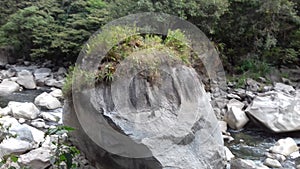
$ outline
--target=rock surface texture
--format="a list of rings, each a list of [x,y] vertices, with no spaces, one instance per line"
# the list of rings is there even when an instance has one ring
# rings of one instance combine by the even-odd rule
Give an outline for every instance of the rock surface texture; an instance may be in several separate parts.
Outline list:
[[[297,90],[293,95],[285,93],[274,91],[267,92],[255,98],[250,106],[246,110],[249,114],[255,118],[271,130],[275,132],[287,132],[300,130],[300,90]]]
[[[218,169],[224,167],[224,153],[223,140],[219,126],[208,98],[203,86],[194,69],[183,66],[178,66],[166,71],[161,71],[159,81],[152,83],[148,81],[142,76],[138,74],[131,80],[127,75],[118,77],[114,80],[110,86],[100,84],[95,89],[83,91],[74,95],[73,100],[73,104],[66,102],[64,109],[64,124],[76,127],[77,129],[74,134],[77,139],[77,145],[95,161],[104,164],[106,158],[111,159],[118,168],[131,169],[149,168],[154,169],[188,168],[193,169],[205,169],[211,168]],[[102,161],[96,157],[102,156]],[[118,73],[122,73],[122,66]],[[112,154],[118,154],[113,157]],[[139,157],[141,159],[133,159]]]

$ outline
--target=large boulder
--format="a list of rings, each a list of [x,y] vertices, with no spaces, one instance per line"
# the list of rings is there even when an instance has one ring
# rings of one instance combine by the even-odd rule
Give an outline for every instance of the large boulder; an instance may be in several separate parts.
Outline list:
[[[18,91],[20,87],[16,82],[10,81],[6,79],[4,80],[0,83],[0,96],[6,96],[11,94],[16,91]]]
[[[289,94],[275,91],[268,92],[256,97],[253,101],[252,104],[247,107],[246,111],[253,117],[265,126],[271,130],[275,132],[288,132],[300,130],[300,90],[296,90],[294,95]]]
[[[16,82],[23,86],[24,88],[29,89],[35,89],[36,87],[36,85],[34,77],[30,71],[26,70],[22,70],[21,72],[18,72],[18,77]]]
[[[136,73],[135,78],[129,78],[124,69],[128,69],[128,62],[118,68],[116,77],[110,85],[104,84],[99,84],[93,89],[81,89],[76,93],[77,89],[73,94],[73,100],[66,101],[64,108],[64,124],[75,127],[77,129],[72,135],[77,137],[74,141],[90,160],[94,162],[110,168],[131,169],[145,168],[150,169],[189,168],[193,169],[214,168],[218,169],[224,167],[224,154],[223,139],[216,119],[203,85],[194,69],[180,65],[174,67],[167,70],[162,67],[159,69],[167,71],[161,71],[157,83],[152,81],[148,81],[144,76],[147,72]]]
[[[8,107],[10,107],[12,112],[13,116],[17,118],[34,119],[38,117],[40,113],[40,111],[33,103],[25,102],[26,103],[10,101],[8,104]]]
[[[52,110],[50,109],[55,109],[61,107],[61,104],[59,100],[55,97],[48,93],[45,92],[41,94],[36,97],[34,101],[35,104],[42,107],[47,107],[45,108]]]

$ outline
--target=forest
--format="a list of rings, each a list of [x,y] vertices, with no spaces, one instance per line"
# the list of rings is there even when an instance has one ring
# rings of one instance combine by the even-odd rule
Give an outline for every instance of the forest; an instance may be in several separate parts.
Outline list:
[[[16,53],[17,57],[30,60],[41,59],[50,59],[56,61],[66,61],[74,63],[83,45],[93,33],[107,23],[113,20],[129,14],[144,12],[161,12],[181,17],[199,27],[209,38],[213,43],[218,51],[224,66],[228,73],[237,74],[246,74],[253,77],[263,76],[270,71],[272,67],[279,68],[283,66],[293,66],[300,65],[300,1],[296,0],[215,0],[137,0],[21,0],[2,0],[0,3],[0,47],[12,46]]]

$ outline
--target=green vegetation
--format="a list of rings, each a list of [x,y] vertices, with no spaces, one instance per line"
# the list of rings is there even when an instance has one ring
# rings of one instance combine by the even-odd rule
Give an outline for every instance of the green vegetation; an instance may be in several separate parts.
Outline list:
[[[84,58],[92,57],[94,53],[98,53],[98,49],[97,46],[103,43],[107,44],[108,46],[113,45],[105,57],[104,56],[96,72],[91,72],[84,70],[78,66],[70,67],[70,72],[67,74],[65,83],[63,87],[63,91],[64,97],[71,97],[71,93],[74,76],[78,77],[79,79],[76,84],[80,86],[80,89],[90,87],[88,86],[97,83],[103,83],[107,84],[113,81],[115,72],[119,64],[125,59],[129,59],[134,67],[148,70],[147,72],[143,72],[143,77],[153,84],[154,84],[160,75],[158,69],[162,62],[162,61],[155,57],[147,57],[141,58],[135,56],[135,53],[140,52],[144,54],[147,53],[151,53],[154,51],[161,51],[166,53],[168,58],[167,59],[169,64],[173,64],[180,63],[189,66],[199,65],[200,60],[189,47],[189,42],[184,33],[179,30],[169,30],[167,36],[146,34],[147,35],[142,35],[138,34],[138,29],[132,29],[128,27],[123,27],[115,26],[103,31],[88,42],[85,46]],[[125,39],[120,43],[118,43],[118,39]],[[106,39],[110,39],[110,41],[103,41]]]
[[[13,46],[18,57],[30,59],[31,58],[47,58],[56,61],[69,61],[74,62],[78,55],[85,41],[97,30],[110,21],[129,14],[143,12],[162,12],[181,17],[191,22],[200,28],[214,43],[219,52],[227,71],[234,74],[243,74],[251,69],[252,72],[256,72],[256,67],[248,65],[252,60],[262,61],[262,67],[273,66],[275,67],[300,65],[300,0],[213,0],[162,0],[158,1],[148,0],[77,0],[73,1],[55,0],[26,0],[22,1],[10,0],[2,0],[0,3],[0,46]],[[119,53],[120,57],[124,57],[125,53]],[[257,74],[264,74],[268,71],[262,73],[258,72]],[[89,48],[93,51],[93,45]],[[107,67],[108,75],[110,69]],[[117,31],[120,35],[123,33]]]

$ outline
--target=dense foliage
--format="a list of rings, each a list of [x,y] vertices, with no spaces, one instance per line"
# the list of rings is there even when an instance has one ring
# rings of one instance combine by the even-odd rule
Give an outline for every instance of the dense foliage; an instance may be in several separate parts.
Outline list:
[[[89,36],[104,24],[112,20],[128,14],[148,11],[168,13],[179,16],[193,23],[206,33],[209,38],[213,40],[222,57],[225,67],[235,73],[246,72],[252,69],[261,69],[264,73],[270,65],[279,67],[282,65],[300,65],[299,57],[300,53],[300,0],[213,0],[124,0],[26,0],[22,1],[14,0],[2,0],[0,3],[0,46],[9,45],[15,48],[19,57],[32,58],[52,58],[56,60],[75,60],[82,46]]]

